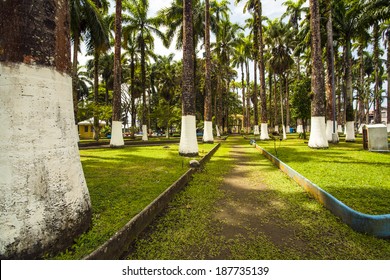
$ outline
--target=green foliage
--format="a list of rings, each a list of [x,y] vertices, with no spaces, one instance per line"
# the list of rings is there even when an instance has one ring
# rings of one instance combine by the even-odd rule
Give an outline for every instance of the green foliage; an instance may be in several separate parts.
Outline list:
[[[308,120],[311,115],[311,107],[310,109],[311,103],[310,93],[311,83],[309,77],[303,77],[300,79],[295,80],[291,86],[292,95],[291,96],[291,105],[292,103],[291,111],[292,117],[296,119]]]

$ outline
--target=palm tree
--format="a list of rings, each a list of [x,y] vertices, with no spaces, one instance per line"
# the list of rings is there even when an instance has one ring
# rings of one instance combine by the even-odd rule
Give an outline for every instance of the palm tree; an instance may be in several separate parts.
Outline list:
[[[204,128],[203,141],[207,143],[213,143],[214,141],[212,125],[212,104],[211,81],[211,63],[210,40],[210,5],[209,0],[205,0],[205,57],[205,91],[204,114]]]
[[[326,28],[327,32],[326,55],[326,63],[327,67],[326,76],[326,97],[327,102],[326,106],[327,110],[327,123],[326,127],[327,139],[330,142],[335,143],[339,143],[338,134],[336,130],[337,126],[336,118],[335,97],[335,79],[334,58],[333,35],[332,12],[332,1],[329,1],[327,9],[327,19]]]
[[[149,5],[149,0],[127,0],[124,4],[124,9],[129,12],[129,15],[123,16],[124,21],[128,24],[124,29],[129,34],[134,33],[138,47],[140,52],[141,74],[142,96],[143,103],[142,124],[142,131],[143,133],[142,140],[147,141],[148,139],[147,117],[146,96],[146,53],[148,42],[151,43],[153,39],[153,34],[155,34],[165,42],[166,41],[163,33],[158,28],[159,24],[161,24],[161,18],[152,18],[148,17]]]
[[[244,7],[244,13],[248,10],[253,10],[254,23],[253,28],[256,29],[255,36],[256,45],[258,49],[255,59],[258,60],[257,64],[259,68],[260,84],[260,90],[261,112],[261,120],[260,139],[265,140],[269,139],[268,130],[268,117],[266,101],[265,71],[264,53],[263,30],[262,19],[263,21],[262,8],[262,4],[261,0],[246,0],[246,4]],[[243,0],[236,0],[236,3],[239,3]],[[257,125],[257,123],[254,124]]]
[[[106,36],[106,29],[104,25],[104,20],[101,12],[98,8],[103,8],[103,10],[107,10],[108,1],[102,0],[70,0],[70,17],[71,21],[70,25],[71,31],[71,36],[73,40],[73,51],[72,74],[72,86],[75,120],[77,119],[77,80],[78,58],[78,54],[80,47],[80,42],[84,37],[87,41],[87,46],[92,44],[91,40],[98,37],[102,38]]]
[[[318,0],[310,0],[310,21],[312,56],[312,78],[311,89],[313,97],[311,111],[311,132],[308,146],[312,148],[328,148],[328,142],[326,138],[325,119],[325,105],[323,67],[322,59],[321,42],[320,25],[319,2]]]
[[[182,115],[181,134],[179,148],[179,154],[185,156],[189,157],[198,155],[198,147],[196,135],[196,116],[194,82],[194,63],[195,53],[193,41],[193,30],[192,7],[192,0],[183,0],[183,66],[182,89]]]
[[[0,159],[2,167],[0,204],[3,208],[0,212],[0,259],[23,259],[42,258],[44,254],[58,252],[73,243],[74,238],[88,229],[91,219],[91,207],[89,195],[82,169],[74,129],[75,122],[73,109],[70,53],[69,14],[68,1],[63,0],[27,1],[0,1],[0,8],[0,47],[1,51],[0,58],[0,101],[2,108],[0,115],[3,127],[0,145],[1,154]]]
[[[359,0],[346,2],[347,1],[336,1],[334,10],[335,30],[341,36],[344,43],[344,88],[346,108],[345,110],[346,124],[346,142],[355,142],[355,130],[353,104],[353,86],[352,63],[352,45],[351,41],[354,34],[360,34],[361,28],[360,15],[362,11],[362,6]]]
[[[115,25],[115,39],[114,62],[114,81],[113,104],[112,127],[112,131],[110,143],[110,147],[120,147],[124,145],[122,130],[122,125],[121,116],[122,118],[121,109],[121,92],[122,94],[121,85],[121,53],[122,31],[122,0],[116,0]]]

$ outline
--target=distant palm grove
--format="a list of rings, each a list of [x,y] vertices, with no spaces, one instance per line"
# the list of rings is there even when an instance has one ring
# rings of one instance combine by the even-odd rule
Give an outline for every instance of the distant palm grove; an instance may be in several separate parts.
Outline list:
[[[116,28],[114,22],[115,14],[108,14],[109,1],[71,0],[71,25],[74,50],[79,50],[80,42],[84,42],[90,55],[94,57],[82,68],[77,62],[78,51],[74,51],[73,76],[76,120],[80,121],[95,117],[95,131],[99,132],[98,119],[111,120],[114,108],[120,106],[118,119],[122,122],[130,135],[143,130],[144,141],[151,132],[180,132],[181,115],[191,114],[196,116],[197,131],[203,131],[206,122],[212,121],[219,133],[233,132],[261,134],[259,139],[268,139],[268,131],[290,132],[290,127],[304,133],[312,117],[323,117],[325,121],[337,122],[336,130],[345,132],[347,141],[355,141],[355,132],[360,126],[371,122],[382,123],[381,112],[389,101],[390,9],[387,0],[366,1],[362,0],[312,1],[316,7],[303,0],[283,2],[286,11],[280,18],[270,19],[263,16],[261,0],[236,0],[234,4],[243,4],[243,12],[249,15],[244,26],[232,21],[231,1],[192,1],[174,0],[168,7],[161,10],[152,18],[149,12],[152,2],[144,0],[121,0],[121,37],[114,37]],[[175,61],[173,55],[161,56],[155,46],[157,37],[168,47],[174,44],[178,50],[183,50],[183,60]],[[115,72],[113,46],[121,38],[121,73]],[[311,30],[310,20],[311,8],[318,9],[319,35]],[[192,5],[189,11],[192,21],[191,30],[184,26],[183,11],[186,3]],[[189,51],[184,37],[190,33],[193,52]],[[185,63],[186,54],[196,58],[191,64]],[[115,80],[120,80],[121,87],[115,88]],[[114,102],[115,91],[121,100]],[[313,56],[319,56],[319,60],[313,63]],[[329,123],[328,128],[330,135],[333,124]],[[190,78],[191,84],[189,89],[186,77]],[[387,112],[387,123],[390,123],[390,114]],[[313,44],[317,44],[318,52],[314,51]]]
[[[93,122],[95,140],[110,135],[110,147],[124,147],[124,137],[142,136],[144,142],[154,135],[180,136],[179,155],[190,157],[198,156],[198,139],[202,136],[204,142],[213,143],[215,137],[230,133],[252,134],[256,139],[267,140],[280,133],[285,139],[288,132],[295,131],[304,136],[310,131],[309,148],[328,148],[328,142],[338,143],[338,132],[345,132],[345,141],[352,142],[364,123],[385,123],[390,131],[390,0],[285,0],[285,13],[279,18],[270,19],[264,16],[264,4],[273,0],[175,0],[152,16],[150,6],[165,0],[69,0],[21,1],[1,0],[0,5],[0,119],[3,126],[0,135],[0,259],[39,258],[68,247],[76,237],[89,229],[92,219],[91,201],[80,159],[76,126],[80,121]],[[161,55],[156,42],[162,42],[166,47],[175,46],[180,55]],[[247,17],[244,25],[232,22],[238,16],[231,10],[235,3]],[[84,56],[93,57],[82,66],[80,62]]]

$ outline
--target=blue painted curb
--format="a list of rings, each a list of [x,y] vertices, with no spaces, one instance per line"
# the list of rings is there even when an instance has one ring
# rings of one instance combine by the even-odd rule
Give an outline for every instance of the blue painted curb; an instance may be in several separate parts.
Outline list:
[[[300,185],[316,199],[336,216],[340,218],[346,224],[356,231],[382,238],[390,238],[390,214],[380,215],[370,215],[359,212],[349,207],[313,183],[296,171],[256,144],[255,147],[268,159],[276,166],[296,182]]]

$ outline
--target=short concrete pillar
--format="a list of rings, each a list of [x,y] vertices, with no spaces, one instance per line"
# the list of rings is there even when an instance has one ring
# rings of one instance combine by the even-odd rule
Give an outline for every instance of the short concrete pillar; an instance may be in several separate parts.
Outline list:
[[[385,125],[381,124],[375,124],[371,125],[367,125],[368,150],[373,151],[389,151],[388,142],[387,128]]]

